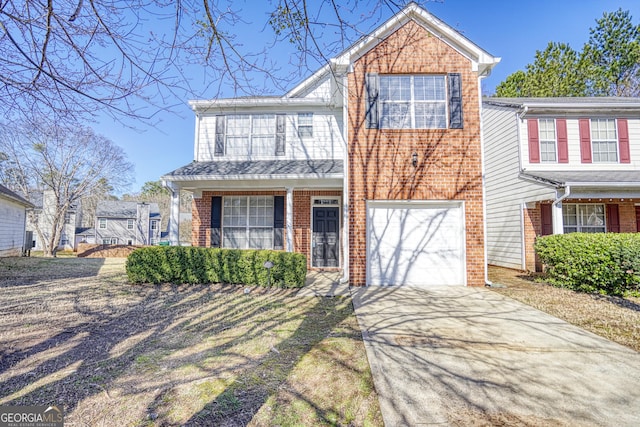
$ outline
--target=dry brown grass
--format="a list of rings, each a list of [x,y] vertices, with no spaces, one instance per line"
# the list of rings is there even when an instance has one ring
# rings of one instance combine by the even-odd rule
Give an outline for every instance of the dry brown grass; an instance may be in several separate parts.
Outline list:
[[[535,277],[522,272],[514,270],[492,266],[489,270],[489,277],[492,282],[507,286],[503,288],[491,288],[492,290],[520,301],[566,321],[610,340],[629,347],[640,352],[640,298],[629,297],[624,298],[581,293],[535,281]]]
[[[242,425],[382,425],[382,420],[360,333],[349,298],[297,298],[294,290],[251,288],[247,295],[242,287],[217,285],[211,286],[137,286],[126,283],[123,259],[79,259],[10,258],[0,260],[0,405],[26,405],[62,403],[67,413],[65,421],[71,425],[101,426]]]

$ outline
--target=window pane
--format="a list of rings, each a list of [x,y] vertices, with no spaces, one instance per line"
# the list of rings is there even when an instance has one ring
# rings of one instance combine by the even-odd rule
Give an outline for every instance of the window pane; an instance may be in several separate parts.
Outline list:
[[[223,226],[246,226],[247,206],[247,197],[224,197]]]
[[[389,100],[394,101],[407,101],[411,99],[411,76],[380,76],[380,91],[379,95],[381,101],[385,101]]]
[[[223,230],[223,247],[227,248],[246,249],[247,247],[246,228],[234,228],[224,227]]]
[[[249,140],[248,136],[238,136],[240,137],[227,136],[226,141],[226,154],[230,156],[239,155],[244,156],[249,154]]]
[[[435,100],[446,101],[445,86],[445,76],[414,76],[414,98],[416,101]]]
[[[592,148],[594,162],[618,162],[618,145],[615,122],[615,119],[591,119],[591,126]]]
[[[273,227],[273,213],[274,209],[272,196],[256,196],[250,198],[249,226],[266,226]]]
[[[444,103],[430,103],[422,102],[420,103],[416,103],[415,108],[415,128],[425,128],[429,129],[438,128],[446,128],[446,107]]]
[[[394,129],[411,128],[410,103],[382,103],[381,120],[381,127]]]
[[[249,231],[249,248],[256,249],[269,249],[273,248],[273,228],[250,228]]]

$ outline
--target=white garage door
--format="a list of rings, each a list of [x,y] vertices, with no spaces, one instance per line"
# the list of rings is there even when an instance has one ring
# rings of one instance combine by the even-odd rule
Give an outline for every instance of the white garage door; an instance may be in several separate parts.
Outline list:
[[[443,285],[464,285],[466,276],[464,221],[463,207],[461,202],[369,202],[367,221],[367,285],[403,285],[420,286]]]

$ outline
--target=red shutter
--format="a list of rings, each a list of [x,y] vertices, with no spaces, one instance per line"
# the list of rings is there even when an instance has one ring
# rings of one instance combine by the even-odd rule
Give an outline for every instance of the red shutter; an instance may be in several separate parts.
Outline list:
[[[620,233],[620,226],[618,204],[606,204],[607,222],[607,232]]]
[[[628,126],[627,119],[617,119],[618,135],[619,146],[620,158],[620,163],[630,163],[630,156],[629,139]]]
[[[539,163],[540,161],[539,134],[538,133],[538,123],[537,119],[528,119],[528,140],[529,162],[532,163]]]
[[[580,147],[581,155],[581,163],[592,163],[591,143],[590,132],[590,119],[580,119],[579,122]]]
[[[541,234],[542,236],[554,234],[553,233],[552,204],[540,204],[541,224]]]
[[[568,154],[568,145],[567,128],[566,119],[557,119],[556,122],[557,142],[558,163],[568,163],[569,159]]]

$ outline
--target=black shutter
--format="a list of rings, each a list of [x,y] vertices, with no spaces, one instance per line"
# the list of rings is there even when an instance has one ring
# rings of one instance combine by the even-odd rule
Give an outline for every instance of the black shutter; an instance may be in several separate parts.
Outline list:
[[[274,196],[274,250],[284,250],[284,237],[285,215],[285,196]]]
[[[225,116],[223,115],[216,116],[215,136],[215,140],[214,155],[217,156],[224,156],[225,134]]]
[[[211,236],[210,247],[221,247],[221,231],[222,209],[222,196],[213,196],[211,203]]]
[[[276,146],[275,155],[280,156],[285,155],[286,131],[286,114],[277,114],[276,117]]]
[[[378,74],[372,73],[367,73],[365,77],[366,94],[367,96],[366,103],[366,128],[377,129],[379,126],[378,108],[379,86]]]
[[[461,73],[452,73],[448,75],[449,101],[449,127],[452,129],[463,129],[463,121],[462,98],[461,77]]]

